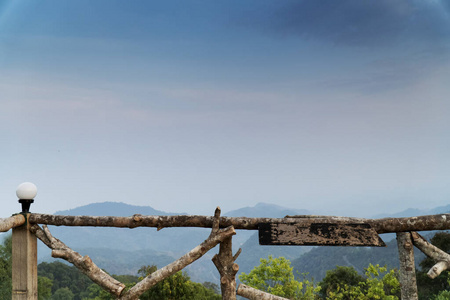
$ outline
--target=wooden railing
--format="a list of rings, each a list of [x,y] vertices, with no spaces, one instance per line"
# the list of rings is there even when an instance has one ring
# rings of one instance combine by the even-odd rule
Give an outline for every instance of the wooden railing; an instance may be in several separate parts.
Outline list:
[[[214,256],[212,260],[220,275],[222,299],[235,300],[237,294],[250,299],[283,299],[241,284],[236,290],[236,277],[239,267],[235,262],[241,251],[232,254],[232,236],[236,234],[236,230],[258,230],[261,224],[286,224],[307,230],[318,224],[334,224],[339,228],[349,225],[361,224],[378,234],[389,233],[396,233],[400,260],[401,299],[418,299],[415,272],[413,245],[437,262],[428,274],[432,279],[450,267],[450,255],[431,245],[415,231],[444,230],[450,229],[450,214],[446,214],[401,218],[368,219],[327,216],[289,216],[279,218],[220,217],[220,208],[217,208],[213,216],[188,215],[168,216],[146,216],[137,214],[130,217],[98,216],[69,216],[23,213],[0,219],[0,233],[13,229],[13,300],[37,300],[37,249],[36,242],[38,238],[53,251],[51,256],[64,259],[72,263],[92,280],[118,299],[126,300],[137,299],[143,293],[160,281],[177,272],[198,259],[211,249],[220,244],[219,253]],[[121,227],[131,228],[142,227],[155,227],[159,229],[167,227],[196,227],[211,228],[211,232],[205,241],[175,261],[149,275],[129,290],[125,291],[125,285],[118,281],[96,266],[88,256],[83,256],[73,250],[52,235],[47,225],[66,226]],[[316,245],[325,245],[321,239],[316,239]],[[312,244],[315,240],[313,235]]]

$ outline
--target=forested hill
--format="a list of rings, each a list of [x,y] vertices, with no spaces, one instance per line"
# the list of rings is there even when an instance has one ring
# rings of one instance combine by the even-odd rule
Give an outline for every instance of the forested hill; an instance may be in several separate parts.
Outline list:
[[[399,265],[399,258],[396,238],[386,243],[387,247],[340,247],[330,246],[316,247],[310,251],[300,256],[300,257],[291,261],[295,271],[299,273],[308,273],[308,277],[312,277],[316,281],[320,281],[325,275],[327,270],[333,269],[337,266],[350,266],[355,268],[359,273],[364,274],[364,269],[371,263],[398,269]],[[415,251],[415,259],[416,265],[426,257],[419,251]]]

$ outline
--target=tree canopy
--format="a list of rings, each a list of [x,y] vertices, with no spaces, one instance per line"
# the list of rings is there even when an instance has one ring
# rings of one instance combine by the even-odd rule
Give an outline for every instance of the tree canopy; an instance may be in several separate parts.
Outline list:
[[[314,287],[312,283],[307,280],[301,281],[296,280],[293,272],[293,268],[290,261],[283,257],[275,258],[269,255],[268,259],[260,259],[260,265],[254,268],[249,274],[243,273],[239,276],[240,281],[249,286],[276,295],[291,299],[312,299],[313,295],[319,291],[321,287]]]

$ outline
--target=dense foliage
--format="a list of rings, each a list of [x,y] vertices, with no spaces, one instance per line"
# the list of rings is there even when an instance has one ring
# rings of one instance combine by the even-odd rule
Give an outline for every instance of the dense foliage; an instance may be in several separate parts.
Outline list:
[[[38,265],[38,276],[44,277],[50,279],[52,283],[51,288],[51,295],[66,295],[69,297],[67,291],[68,290],[73,294],[72,299],[75,300],[81,300],[88,295],[85,294],[87,289],[93,282],[86,276],[79,271],[76,267],[70,266],[60,262],[53,262],[51,263],[43,262]]]
[[[11,299],[12,286],[11,273],[12,261],[11,263],[12,243],[12,238],[10,234],[3,242],[3,245],[0,245],[0,299]]]
[[[398,276],[395,270],[390,270],[388,271],[386,267],[375,266],[371,264],[366,268],[365,277],[355,285],[351,285],[345,284],[341,285],[337,284],[332,288],[328,289],[326,293],[325,299],[330,299],[367,300],[373,299],[392,300],[400,299],[400,285],[398,280]],[[345,280],[338,279],[338,281],[345,282]],[[332,274],[336,269],[331,271]]]
[[[321,288],[320,293],[321,297],[325,298],[329,292],[338,290],[341,286],[342,287],[346,286],[350,288],[353,287],[358,287],[359,283],[364,281],[364,277],[357,272],[353,267],[343,266],[337,266],[335,269],[327,271],[326,275],[320,283]]]
[[[354,300],[360,299],[365,300],[375,299],[392,300],[399,299],[400,287],[395,270],[389,270],[385,267],[375,266],[371,264],[366,269],[365,276],[359,275],[353,267],[336,267],[335,269],[328,271],[324,279],[316,286],[304,277],[302,280],[296,279],[293,273],[293,269],[290,265],[290,261],[282,257],[274,258],[270,255],[268,259],[261,259],[261,264],[253,269],[248,275],[244,273],[238,277],[243,283],[261,290],[290,299],[316,299],[339,300],[343,299]]]
[[[254,268],[249,274],[243,273],[238,278],[245,284],[260,290],[276,295],[291,299],[311,299],[320,289],[320,287],[314,287],[313,283],[307,280],[301,281],[296,280],[289,260],[283,257],[275,258],[269,255],[268,259],[260,259],[260,265]]]

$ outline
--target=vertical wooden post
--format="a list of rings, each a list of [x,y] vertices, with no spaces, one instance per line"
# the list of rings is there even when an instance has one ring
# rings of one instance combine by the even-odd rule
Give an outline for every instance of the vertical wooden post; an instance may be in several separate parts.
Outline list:
[[[414,257],[413,245],[410,232],[397,232],[397,241],[399,254],[400,266],[399,278],[400,282],[401,290],[401,300],[417,300],[418,296],[416,279]]]
[[[12,300],[38,300],[37,270],[37,237],[29,231],[30,224],[27,222],[23,225],[12,229]],[[27,214],[26,218],[28,221],[29,214]]]
[[[236,274],[239,270],[239,266],[234,262],[240,254],[241,248],[233,257],[232,252],[232,239],[230,236],[220,243],[219,249],[219,253],[214,256],[212,260],[219,272],[221,279],[220,281],[221,285],[222,300],[236,300]]]

